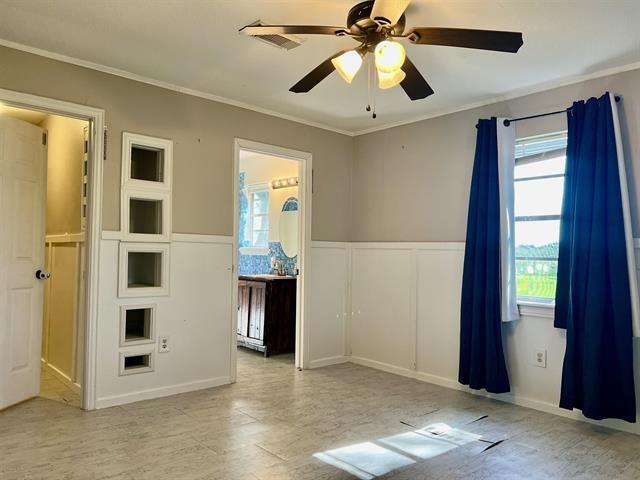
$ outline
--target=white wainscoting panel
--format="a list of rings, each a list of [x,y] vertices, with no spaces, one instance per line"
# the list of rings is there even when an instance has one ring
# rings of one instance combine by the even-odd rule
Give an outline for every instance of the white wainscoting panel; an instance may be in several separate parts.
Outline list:
[[[464,243],[384,243],[352,244],[352,295],[354,316],[352,320],[351,339],[353,353],[352,362],[448,387],[490,397],[563,416],[640,434],[640,425],[611,420],[597,422],[586,419],[577,411],[568,411],[558,408],[566,331],[554,328],[552,315],[535,313],[537,309],[523,308],[521,320],[503,324],[504,349],[512,388],[510,394],[494,395],[472,391],[458,383],[460,300],[464,253]],[[636,387],[640,401],[640,339],[634,339],[636,363]],[[535,353],[537,349],[547,350],[547,368],[536,367]],[[411,364],[411,351],[415,356],[415,370]]]
[[[434,244],[434,248],[416,250],[417,273],[417,327],[416,331],[417,347],[417,370],[437,377],[456,379],[458,370],[459,321],[461,287],[464,252],[462,245],[440,248]]]
[[[352,243],[352,290],[351,349],[354,359],[372,360],[380,363],[406,369],[413,369],[415,360],[415,264],[413,251],[409,249],[395,248],[373,248]]]
[[[307,325],[309,332],[309,356],[311,368],[346,362],[346,323],[349,307],[348,303],[349,281],[349,244],[337,242],[312,242],[310,260],[307,270],[309,277],[309,303]]]
[[[42,366],[73,390],[79,391],[83,373],[84,358],[83,357],[84,317],[82,313],[83,295],[82,273],[84,266],[84,234],[47,235],[45,242],[46,269],[51,273],[51,277],[45,285],[42,346],[41,356]]]
[[[191,235],[188,241],[174,241],[171,245],[171,287],[169,297],[133,299],[117,299],[118,240],[101,240],[100,283],[100,300],[98,330],[98,358],[114,360],[98,362],[97,389],[97,407],[99,408],[230,383],[230,332],[232,269],[232,243],[213,243],[207,238],[199,243]],[[155,352],[154,372],[120,377],[118,369],[119,353],[128,349],[119,347],[119,309],[122,304],[148,303],[152,300],[157,305],[156,336],[170,336],[170,353],[157,354],[157,342],[149,347]]]

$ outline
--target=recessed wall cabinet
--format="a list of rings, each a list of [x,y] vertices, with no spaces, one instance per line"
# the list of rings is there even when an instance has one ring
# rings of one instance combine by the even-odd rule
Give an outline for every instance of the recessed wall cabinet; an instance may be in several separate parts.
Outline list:
[[[125,347],[146,344],[155,344],[155,328],[156,304],[134,304],[120,306],[120,346]]]
[[[143,189],[149,189],[171,191],[172,179],[173,143],[169,140],[131,133],[123,132],[122,171],[122,186]]]
[[[171,204],[170,194],[162,192],[126,188],[123,189],[121,205],[122,209],[121,216],[122,221],[121,230],[125,241],[152,242],[170,242]]]
[[[169,292],[169,258],[170,248],[169,244],[151,243],[137,243],[121,242],[119,254],[119,297],[136,297],[167,296]]]
[[[120,362],[119,373],[121,376],[141,373],[151,372],[154,370],[153,359],[154,352],[150,351],[132,351],[128,352],[120,352]]]

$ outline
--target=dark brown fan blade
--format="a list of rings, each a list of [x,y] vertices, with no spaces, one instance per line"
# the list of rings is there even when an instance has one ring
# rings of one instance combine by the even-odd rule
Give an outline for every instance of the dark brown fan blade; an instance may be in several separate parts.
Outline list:
[[[404,80],[399,84],[412,101],[425,98],[433,94],[434,92],[422,75],[407,56],[402,68],[406,75]]]
[[[304,93],[308,92],[323,80],[335,70],[335,68],[331,60],[339,56],[348,50],[342,50],[333,55],[319,65],[315,68],[297,83],[288,90],[295,93]]]
[[[375,0],[370,16],[371,19],[382,25],[395,25],[401,17],[410,3],[411,3],[411,0]]]
[[[262,26],[258,25],[254,26],[248,25],[238,31],[241,33],[253,36],[286,34],[295,35],[299,34],[310,35],[346,35],[348,31],[343,27],[309,25],[270,25]]]
[[[406,35],[410,41],[416,44],[438,45],[469,48],[516,53],[523,44],[522,32],[514,32],[466,29],[448,28],[414,28]]]

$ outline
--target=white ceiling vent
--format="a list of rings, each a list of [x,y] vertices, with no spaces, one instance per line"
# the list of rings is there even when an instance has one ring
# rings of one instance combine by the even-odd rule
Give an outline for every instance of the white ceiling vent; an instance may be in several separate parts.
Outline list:
[[[275,34],[273,35],[255,35],[254,38],[270,45],[280,48],[280,49],[291,50],[299,46],[304,42],[303,38],[293,35]],[[261,21],[263,20],[258,20],[250,24],[250,26],[268,26],[271,24]]]

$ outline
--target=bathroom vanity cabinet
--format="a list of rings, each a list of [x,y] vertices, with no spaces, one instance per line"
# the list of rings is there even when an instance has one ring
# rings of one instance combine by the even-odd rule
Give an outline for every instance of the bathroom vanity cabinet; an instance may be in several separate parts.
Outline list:
[[[237,341],[238,345],[263,352],[265,356],[286,353],[293,353],[295,348],[296,300],[296,286],[297,282],[295,277],[283,277],[272,275],[239,276],[238,291],[238,307]]]

